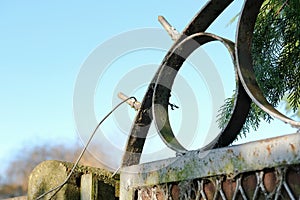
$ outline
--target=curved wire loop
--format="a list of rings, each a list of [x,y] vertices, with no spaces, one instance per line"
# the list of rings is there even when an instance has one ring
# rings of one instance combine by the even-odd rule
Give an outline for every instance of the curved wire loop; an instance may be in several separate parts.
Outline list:
[[[298,128],[300,127],[300,122],[295,121],[291,119],[277,110],[267,101],[257,83],[254,71],[252,62],[251,49],[252,40],[253,36],[254,28],[257,16],[261,7],[263,0],[253,1],[247,0],[244,5],[241,16],[240,16],[238,29],[236,41],[236,50],[237,64],[239,76],[244,87],[247,93],[254,103],[258,106],[264,111],[274,117],[279,119],[284,122]]]
[[[236,66],[234,50],[234,43],[228,40],[210,33],[196,33],[187,37],[178,44],[174,48],[169,56],[168,62],[166,62],[160,67],[152,101],[153,108],[152,112],[155,124],[160,136],[166,145],[173,150],[179,153],[183,153],[187,151],[179,142],[176,138],[170,125],[168,109],[169,100],[172,87],[177,74],[183,63],[193,51],[200,47],[200,46],[213,41],[220,41],[228,50],[231,56],[235,70],[236,84],[236,91],[233,99],[235,99],[230,119],[223,130],[208,144],[199,150],[205,150],[214,148],[227,146],[233,142],[243,125],[249,112],[251,101],[241,84],[238,77]]]

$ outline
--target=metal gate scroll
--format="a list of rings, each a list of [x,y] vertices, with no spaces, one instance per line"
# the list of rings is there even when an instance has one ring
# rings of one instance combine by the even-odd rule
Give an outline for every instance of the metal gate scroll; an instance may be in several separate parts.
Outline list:
[[[227,0],[212,0],[207,3],[194,18],[181,34],[177,37],[175,42],[166,55],[151,82],[144,97],[133,124],[130,135],[128,139],[125,153],[123,157],[122,166],[131,166],[139,163],[146,137],[152,122],[154,123],[162,139],[167,146],[178,153],[185,153],[187,150],[179,143],[174,134],[169,121],[168,105],[172,86],[177,73],[185,61],[191,53],[202,45],[214,41],[218,41],[225,45],[231,56],[234,65],[236,76],[236,86],[235,101],[232,110],[232,114],[229,121],[225,127],[211,143],[201,148],[201,150],[205,150],[228,146],[236,138],[244,123],[249,112],[251,102],[253,102],[263,110],[272,116],[295,127],[300,127],[300,122],[294,121],[278,111],[267,101],[257,83],[256,80],[252,63],[251,48],[253,33],[256,19],[263,1],[261,0],[254,1],[250,0],[245,0],[237,28],[236,43],[213,34],[204,32],[213,22],[233,1]]]

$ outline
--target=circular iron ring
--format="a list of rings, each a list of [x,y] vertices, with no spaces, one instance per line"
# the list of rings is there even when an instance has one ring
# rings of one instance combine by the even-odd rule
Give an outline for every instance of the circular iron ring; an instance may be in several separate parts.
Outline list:
[[[238,77],[235,59],[234,48],[234,43],[221,37],[207,33],[196,33],[187,37],[176,46],[169,55],[167,61],[160,68],[154,91],[152,102],[153,107],[152,112],[156,127],[162,139],[167,146],[178,153],[185,153],[187,150],[179,143],[174,134],[170,124],[168,112],[169,99],[173,83],[179,70],[184,62],[193,51],[200,47],[200,46],[213,41],[220,41],[228,50],[231,56],[236,74],[236,90],[234,98],[234,103],[230,119],[223,130],[208,144],[199,150],[205,150],[220,147],[228,146],[234,140],[244,124],[250,108],[251,101],[241,84]]]
[[[140,163],[140,159],[143,149],[144,145],[152,120],[151,115],[153,91],[157,79],[158,73],[157,71],[149,85],[145,95],[141,104],[141,107],[137,114],[133,123],[131,131],[127,141],[126,149],[123,156],[122,162],[122,166],[128,166]],[[165,57],[162,64],[168,60],[169,55],[172,50],[177,44],[187,36],[196,33],[200,32],[204,32],[210,25],[234,0],[223,0],[221,1],[210,1],[197,13],[193,19],[187,26],[180,37],[171,48]]]

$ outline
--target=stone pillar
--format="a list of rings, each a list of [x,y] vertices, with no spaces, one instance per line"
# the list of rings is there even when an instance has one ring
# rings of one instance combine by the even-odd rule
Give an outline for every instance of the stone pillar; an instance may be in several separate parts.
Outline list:
[[[72,167],[71,163],[56,161],[44,161],[36,167],[32,172],[29,178],[28,195],[28,200],[32,200],[38,198],[39,196],[64,182],[67,177],[69,172]],[[80,175],[76,172],[70,179],[66,185],[62,187],[56,195],[54,199],[62,199],[60,200],[75,199],[73,200],[79,199],[80,193],[79,186],[80,188]],[[53,193],[53,192],[47,195],[42,199],[49,199]]]
[[[83,166],[78,165],[73,173],[70,178],[67,182],[56,194],[53,199],[66,200],[77,200],[75,199],[90,200],[102,199],[109,200],[115,200],[116,196],[119,192],[117,191],[119,182],[119,176],[118,174],[112,177],[112,173],[103,169],[93,167]],[[29,178],[28,195],[28,200],[34,200],[46,192],[58,186],[65,181],[73,167],[73,163],[58,161],[50,160],[52,161],[45,161],[38,165],[32,172]],[[49,199],[54,193],[53,191],[41,199]]]

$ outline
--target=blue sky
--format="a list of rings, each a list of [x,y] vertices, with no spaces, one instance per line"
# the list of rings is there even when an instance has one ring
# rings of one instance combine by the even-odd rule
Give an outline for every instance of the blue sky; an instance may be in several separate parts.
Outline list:
[[[0,83],[1,87],[0,110],[0,133],[1,137],[0,144],[0,161],[8,160],[11,153],[16,151],[22,146],[31,146],[40,141],[52,141],[66,142],[78,140],[73,112],[73,102],[74,86],[79,72],[84,61],[97,46],[116,35],[135,29],[149,27],[162,28],[157,19],[158,14],[166,17],[170,23],[176,27],[181,32],[206,1],[187,0],[183,4],[178,1],[170,0],[138,1],[134,0],[129,3],[124,1],[60,1],[56,0],[50,1],[19,1],[0,1]],[[226,27],[227,22],[240,10],[242,0],[236,0],[219,20],[208,30],[234,41],[235,29],[235,23]],[[291,133],[292,129],[280,122],[275,122],[276,129],[272,130],[270,134],[263,134],[253,133],[246,140],[252,140],[285,133]],[[213,47],[207,47],[216,53],[211,57],[219,59],[223,54]],[[269,128],[262,127],[258,132],[268,132]],[[99,113],[99,118],[106,113]],[[228,77],[224,77],[225,83]],[[244,139],[239,142],[247,141]]]

